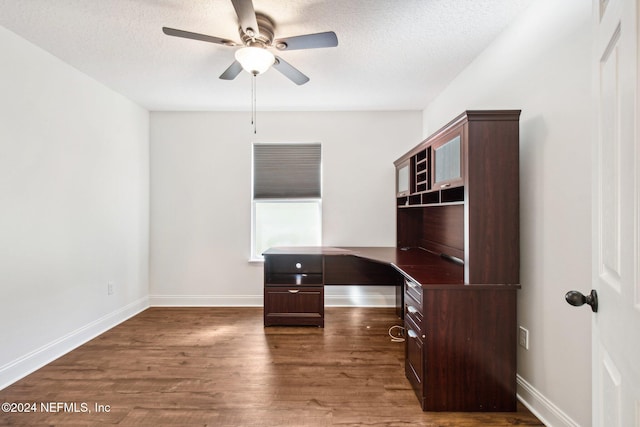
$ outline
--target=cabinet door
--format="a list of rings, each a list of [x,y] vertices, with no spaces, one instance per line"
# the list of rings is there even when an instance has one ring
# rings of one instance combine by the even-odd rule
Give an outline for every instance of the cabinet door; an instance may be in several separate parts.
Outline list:
[[[436,142],[431,146],[432,152],[432,189],[445,189],[451,187],[459,186],[463,184],[463,134],[460,129],[455,132],[444,135],[440,141]]]
[[[410,159],[408,159],[396,167],[396,191],[397,197],[403,197],[409,195],[410,191],[411,174],[410,165]]]
[[[269,286],[264,288],[264,322],[265,326],[278,325],[307,325],[324,326],[324,295],[322,286],[316,287],[299,287]]]

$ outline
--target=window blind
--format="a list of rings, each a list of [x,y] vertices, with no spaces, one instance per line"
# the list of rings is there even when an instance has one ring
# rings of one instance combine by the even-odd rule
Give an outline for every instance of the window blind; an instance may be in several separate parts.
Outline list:
[[[253,183],[254,199],[293,198],[321,198],[321,144],[295,144],[254,144],[254,164]]]

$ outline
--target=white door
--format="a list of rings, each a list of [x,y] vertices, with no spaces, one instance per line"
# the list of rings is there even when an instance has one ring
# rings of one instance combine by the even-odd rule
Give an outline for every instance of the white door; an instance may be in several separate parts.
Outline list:
[[[640,271],[639,267],[640,215],[640,161],[638,93],[638,0],[594,0],[593,53],[594,92],[597,111],[593,160],[593,288],[598,292],[599,310],[593,315],[592,335],[593,427],[640,427]]]

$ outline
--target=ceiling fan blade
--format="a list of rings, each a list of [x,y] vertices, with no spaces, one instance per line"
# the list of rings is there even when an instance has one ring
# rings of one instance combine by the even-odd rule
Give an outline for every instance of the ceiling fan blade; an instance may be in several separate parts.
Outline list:
[[[250,36],[254,36],[247,30],[249,29],[253,30],[253,33],[256,34],[259,32],[259,28],[252,0],[231,0],[234,8],[238,17],[240,25],[245,33],[249,34]]]
[[[281,57],[276,56],[276,61],[273,66],[276,69],[292,81],[298,85],[304,84],[308,82],[309,78],[297,69],[285,61]]]
[[[212,36],[196,33],[185,31],[167,27],[163,27],[162,30],[167,35],[184,38],[202,41],[230,46],[234,46],[237,44],[230,40]]]
[[[336,47],[338,44],[338,40],[336,34],[331,31],[329,32],[318,33],[284,38],[276,39],[273,44],[279,50],[287,50],[309,49],[331,47]]]
[[[238,61],[234,61],[220,76],[219,78],[225,80],[231,80],[235,79],[242,70],[242,66],[241,65]]]

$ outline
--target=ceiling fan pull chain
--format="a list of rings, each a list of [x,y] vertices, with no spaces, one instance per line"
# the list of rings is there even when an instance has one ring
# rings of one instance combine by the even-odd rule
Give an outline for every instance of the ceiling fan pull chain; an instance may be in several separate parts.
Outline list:
[[[252,76],[251,85],[251,124],[253,127],[254,123],[254,92],[255,76]]]
[[[254,130],[254,134],[256,134],[257,133],[256,128],[257,117],[256,96],[256,75],[254,72],[252,75],[252,123]]]

